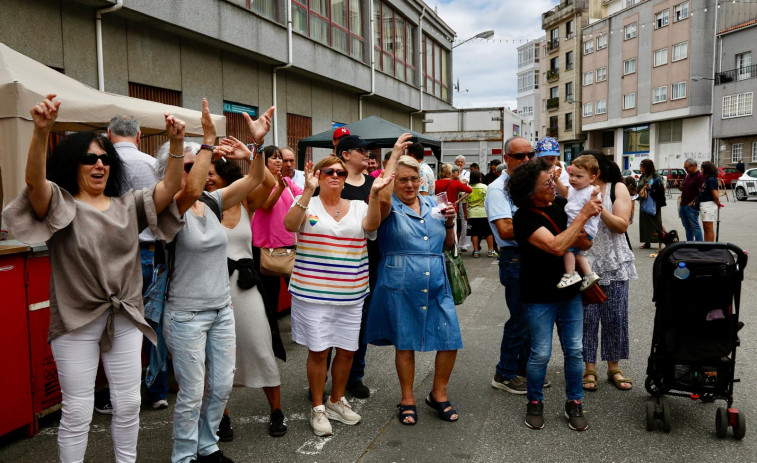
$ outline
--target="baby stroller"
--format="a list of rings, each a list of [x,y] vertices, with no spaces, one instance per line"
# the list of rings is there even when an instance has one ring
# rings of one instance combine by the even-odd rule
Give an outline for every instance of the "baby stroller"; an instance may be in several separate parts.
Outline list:
[[[645,389],[655,398],[647,403],[646,414],[647,431],[654,430],[657,419],[661,419],[663,430],[669,433],[671,428],[670,404],[663,399],[664,395],[686,397],[707,402],[725,399],[728,408],[721,407],[716,410],[716,434],[721,438],[726,436],[730,426],[736,439],[742,439],[746,431],[744,414],[732,407],[735,364],[737,347],[739,343],[737,332],[744,325],[739,321],[741,284],[748,256],[738,247],[728,243],[706,242],[679,242],[665,247],[656,258],[653,268],[653,298],[656,308],[651,351],[648,361]]]

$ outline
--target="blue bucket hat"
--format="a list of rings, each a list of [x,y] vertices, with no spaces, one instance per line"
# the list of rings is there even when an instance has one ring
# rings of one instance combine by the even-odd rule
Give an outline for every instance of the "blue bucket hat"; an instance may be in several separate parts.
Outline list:
[[[558,140],[552,137],[543,137],[537,142],[536,151],[536,157],[553,156],[559,156],[559,145]]]

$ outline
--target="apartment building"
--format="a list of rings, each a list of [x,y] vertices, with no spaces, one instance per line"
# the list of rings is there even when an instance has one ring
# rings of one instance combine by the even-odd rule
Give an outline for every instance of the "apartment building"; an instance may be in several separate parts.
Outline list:
[[[38,0],[5,0],[0,3],[0,17],[6,18],[0,30],[0,42],[92,87],[98,88],[98,61],[103,60],[103,91],[199,109],[202,97],[207,97],[213,112],[227,115],[227,134],[243,136],[242,110],[254,114],[276,104],[276,122],[266,142],[293,146],[299,139],[373,114],[403,126],[420,130],[423,110],[451,109],[452,42],[456,33],[422,0],[158,0],[147,1],[81,0],[60,1]],[[96,11],[111,6],[117,10],[102,14],[102,56],[98,59]]]
[[[584,147],[585,137],[581,130],[580,112],[581,90],[580,80],[581,72],[582,43],[581,38],[583,29],[589,24],[590,20],[601,18],[604,11],[601,0],[562,0],[557,6],[542,14],[542,27],[546,34],[539,65],[541,102],[540,113],[541,136],[545,135],[557,138],[564,161],[571,161]]]
[[[680,167],[686,158],[694,158],[700,162],[711,159],[712,85],[715,26],[718,7],[715,0],[676,0],[650,1],[612,0],[604,3],[608,16],[585,27],[581,35],[581,101],[582,129],[586,136],[586,148],[601,149],[623,168],[636,168],[643,159],[653,159],[657,168]]]
[[[517,49],[518,55],[517,88],[517,102],[518,114],[522,119],[521,136],[535,144],[542,133],[540,123],[541,107],[540,82],[540,55],[545,44],[546,37],[530,41]]]
[[[714,83],[714,117],[713,136],[715,140],[717,165],[734,165],[742,159],[747,167],[757,167],[757,120],[754,114],[753,106],[754,96],[757,91],[757,64],[752,60],[757,52],[757,4],[730,4],[724,6],[728,11],[722,11],[724,21],[719,21],[717,68]]]

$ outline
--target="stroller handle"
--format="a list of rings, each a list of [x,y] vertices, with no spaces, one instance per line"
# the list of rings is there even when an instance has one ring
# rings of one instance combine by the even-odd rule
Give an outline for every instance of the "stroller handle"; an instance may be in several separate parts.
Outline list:
[[[727,249],[735,253],[737,257],[739,266],[742,272],[747,265],[748,255],[738,246],[732,243],[718,242],[696,242],[687,241],[675,243],[665,248],[666,254],[674,252],[679,247],[695,248],[700,250],[723,249]]]

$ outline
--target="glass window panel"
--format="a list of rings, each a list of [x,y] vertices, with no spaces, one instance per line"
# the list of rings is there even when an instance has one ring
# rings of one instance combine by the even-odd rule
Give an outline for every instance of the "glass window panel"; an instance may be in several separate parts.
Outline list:
[[[347,33],[341,29],[340,29],[332,25],[332,48],[333,48],[342,52],[347,53]]]
[[[383,53],[383,71],[388,74],[393,75],[394,73],[394,60],[391,54]]]
[[[310,29],[311,27],[310,35],[313,39],[324,44],[328,45],[329,25],[327,21],[321,19],[316,16],[311,14]]]
[[[350,56],[358,60],[363,61],[364,57],[364,42],[356,37],[350,37],[351,42],[350,51]]]
[[[308,34],[307,13],[305,9],[296,5],[292,4],[292,9],[293,31],[306,35]]]
[[[448,83],[448,79],[447,70],[448,70],[447,63],[448,52],[445,50],[441,50],[441,73],[440,73],[442,85],[446,87]]]
[[[415,37],[415,28],[408,24],[406,26],[406,42],[405,40],[406,47],[406,51],[405,62],[410,65],[415,65],[414,57],[415,53],[414,41]]]
[[[394,51],[393,40],[394,42],[393,23],[393,12],[391,9],[384,7],[382,10],[382,47],[385,52],[393,53]],[[392,64],[388,69],[391,69]]]
[[[362,10],[362,2],[359,0],[349,0],[349,30],[353,33],[359,36],[363,37]]]
[[[395,19],[394,29],[395,31],[395,57],[399,59],[404,60],[405,48],[405,40],[404,36],[405,28],[405,20],[398,15]],[[397,75],[402,75],[402,73],[398,72]]]
[[[442,93],[441,98],[444,100],[448,100],[448,91],[447,87],[442,87]]]
[[[375,46],[380,48],[382,46],[381,31],[381,4],[379,0],[374,0],[373,4],[374,12],[374,26],[373,24],[374,42]],[[381,60],[376,59],[377,63]]]
[[[398,60],[395,60],[395,75],[398,79],[403,80],[404,80],[404,76],[405,68],[404,63]]]
[[[429,77],[427,77],[426,80],[426,89],[425,89],[427,93],[433,93],[434,84],[433,80]]]
[[[376,68],[380,70],[383,70],[382,61],[382,54],[379,48],[374,48],[374,60]]]
[[[252,10],[257,13],[271,19],[276,19],[276,5],[275,0],[255,0],[252,5]]]
[[[434,44],[434,61],[435,65],[434,76],[435,80],[440,80],[441,72],[441,50],[439,45]]]
[[[407,66],[406,71],[406,82],[415,85],[415,70]]]
[[[319,14],[325,17],[329,17],[329,0],[310,0],[310,10]]]
[[[426,57],[425,61],[424,72],[428,75],[433,75],[433,45],[431,41],[425,38],[425,57]]]
[[[346,0],[331,0],[331,16],[332,22],[347,28],[347,10]]]

